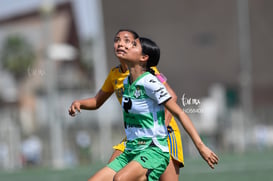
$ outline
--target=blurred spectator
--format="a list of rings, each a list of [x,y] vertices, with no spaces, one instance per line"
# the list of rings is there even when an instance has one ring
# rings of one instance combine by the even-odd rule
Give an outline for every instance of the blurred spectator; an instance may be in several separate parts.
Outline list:
[[[91,142],[90,137],[87,131],[85,131],[81,130],[83,131],[78,131],[76,135],[76,143],[79,148],[80,152],[79,159],[80,157],[80,163],[84,164],[88,164],[90,160],[91,156],[91,152],[90,148],[91,146]]]
[[[7,168],[9,158],[9,154],[8,145],[4,143],[0,143],[0,168]]]
[[[42,145],[41,141],[39,137],[32,135],[34,136],[30,136],[29,138],[22,142],[22,150],[23,164],[29,166],[33,165],[37,165],[40,164],[41,160],[42,149]]]

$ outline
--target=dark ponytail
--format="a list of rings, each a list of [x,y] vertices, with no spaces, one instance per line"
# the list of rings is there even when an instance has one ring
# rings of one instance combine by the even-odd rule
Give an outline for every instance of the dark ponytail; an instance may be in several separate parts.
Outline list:
[[[156,43],[149,39],[147,38],[141,37],[139,38],[142,48],[142,54],[144,55],[148,55],[149,57],[148,61],[147,62],[146,67],[147,71],[148,71],[154,75],[155,75],[155,71],[150,67],[157,66],[160,58],[160,49],[157,45]]]

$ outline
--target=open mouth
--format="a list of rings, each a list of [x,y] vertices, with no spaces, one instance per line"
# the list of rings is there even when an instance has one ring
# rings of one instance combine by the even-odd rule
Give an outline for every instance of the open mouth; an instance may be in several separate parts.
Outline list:
[[[118,49],[117,48],[116,53],[121,54],[121,53],[124,54],[126,53],[126,51],[122,49]]]

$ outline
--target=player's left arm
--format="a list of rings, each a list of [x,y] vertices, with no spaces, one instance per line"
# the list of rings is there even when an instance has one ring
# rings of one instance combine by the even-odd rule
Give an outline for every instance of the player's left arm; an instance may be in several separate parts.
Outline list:
[[[203,159],[207,162],[209,166],[213,169],[215,164],[217,164],[219,159],[217,155],[204,144],[199,135],[195,127],[190,119],[186,114],[175,102],[171,100],[168,100],[163,103],[165,107],[166,108],[177,118],[178,118],[181,124],[184,128],[192,140],[199,152]]]

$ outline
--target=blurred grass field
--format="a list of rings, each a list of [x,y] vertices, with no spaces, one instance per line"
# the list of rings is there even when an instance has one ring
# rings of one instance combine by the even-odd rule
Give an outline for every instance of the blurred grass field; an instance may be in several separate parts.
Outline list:
[[[272,180],[273,176],[273,150],[268,150],[261,152],[253,152],[241,155],[237,154],[230,155],[220,155],[220,161],[214,170],[210,169],[206,164],[201,158],[192,159],[186,158],[186,165],[180,172],[180,181],[196,181],[198,180],[207,181],[265,181]],[[74,168],[62,170],[53,170],[49,168],[40,168],[24,169],[16,171],[0,171],[0,181],[64,181],[87,180],[87,178],[99,169],[105,165],[102,163],[92,163],[91,165]]]

